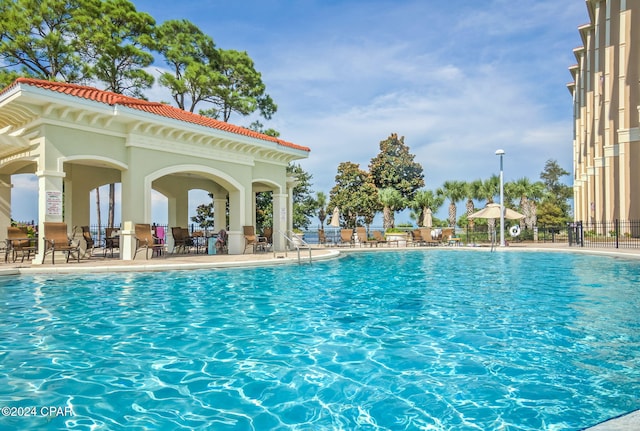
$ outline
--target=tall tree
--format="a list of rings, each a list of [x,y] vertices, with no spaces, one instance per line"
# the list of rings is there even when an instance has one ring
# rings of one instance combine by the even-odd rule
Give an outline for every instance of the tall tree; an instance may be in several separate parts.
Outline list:
[[[445,181],[442,187],[442,191],[444,196],[449,199],[450,202],[448,214],[448,222],[450,227],[456,227],[456,222],[457,208],[456,203],[460,201],[464,198],[465,194],[465,183],[461,181]]]
[[[262,80],[262,76],[255,68],[253,61],[246,52],[219,49],[217,63],[211,63],[211,76],[215,78],[215,86],[209,87],[207,96],[203,96],[202,100],[213,105],[211,109],[200,110],[201,114],[227,122],[233,113],[246,116],[258,111],[263,118],[270,119],[277,110],[277,106],[272,99],[266,92],[266,87]]]
[[[380,206],[378,198],[378,192],[369,173],[360,169],[359,165],[351,162],[341,162],[338,167],[334,186],[330,192],[329,196],[330,200],[328,206],[330,208],[339,207],[342,226],[351,227],[356,227],[357,217],[361,216],[365,218],[370,217],[380,210]]]
[[[378,194],[380,202],[383,206],[383,226],[385,230],[391,228],[395,227],[395,211],[405,207],[407,203],[399,191],[391,187],[388,187],[383,189],[379,190]]]
[[[466,212],[469,228],[473,229],[475,221],[474,219],[470,219],[469,216],[475,212],[475,205],[474,200],[479,200],[483,199],[482,193],[483,187],[483,182],[481,179],[477,179],[470,182],[466,183],[466,187],[465,192],[467,200],[466,207]]]
[[[133,3],[127,0],[84,0],[83,13],[76,16],[74,27],[79,36],[78,49],[82,58],[85,62],[83,66],[85,75],[104,84],[105,90],[140,98],[144,98],[143,91],[153,85],[154,77],[143,69],[151,65],[153,58],[148,49],[152,47],[152,38],[155,21],[150,15],[137,11]],[[109,184],[109,204],[108,225],[113,227],[114,219],[115,184]]]
[[[431,210],[433,213],[437,212],[444,202],[444,197],[437,195],[433,190],[418,190],[415,194],[413,200],[408,204],[418,216],[418,224],[421,224],[427,210]]]
[[[536,217],[535,211],[536,209],[535,201],[541,197],[544,185],[540,182],[531,182],[528,178],[524,177],[505,184],[505,194],[511,196],[519,201],[518,208],[525,218],[520,221],[521,228],[533,228]]]
[[[206,99],[223,78],[216,70],[216,65],[219,61],[219,55],[212,38],[205,34],[194,24],[186,20],[169,20],[155,28],[155,48],[163,57],[170,70],[161,74],[157,82],[170,90],[173,98],[179,108],[193,113],[196,105]]]
[[[278,137],[280,136],[280,132],[272,128],[266,129],[265,129],[263,124],[259,121],[257,120],[253,122],[248,126],[248,129],[270,136],[274,137]]]
[[[324,226],[325,221],[327,217],[327,196],[324,192],[320,191],[316,193],[316,201],[317,215],[320,222],[320,229]]]
[[[144,98],[143,90],[151,87],[154,81],[154,77],[143,69],[153,64],[153,57],[149,50],[153,45],[152,39],[155,21],[149,14],[137,11],[133,3],[127,0],[85,0],[84,13],[75,20],[81,43],[79,47],[82,57],[85,61],[86,74],[104,84],[106,90],[135,97]]]
[[[287,167],[287,174],[296,178],[296,184],[293,189],[293,229],[307,229],[311,223],[311,218],[314,214],[316,209],[316,202],[313,197],[313,193],[311,189],[311,183],[312,175],[301,168],[300,164],[289,164]]]
[[[214,227],[214,206],[213,199],[214,197],[212,193],[208,193],[208,196],[213,200],[211,202],[204,204],[200,204],[196,209],[196,215],[191,217],[191,220],[199,225],[203,229],[208,229]]]
[[[72,24],[75,16],[84,13],[84,0],[1,0],[0,5],[0,63],[0,85],[6,86],[19,76],[26,76],[40,79],[78,82],[81,78],[81,60],[76,51],[77,34],[76,29]]]
[[[546,191],[545,201],[556,206],[560,209],[563,216],[568,221],[570,218],[570,207],[568,200],[572,198],[573,194],[573,191],[571,187],[561,182],[562,177],[570,175],[569,172],[559,166],[556,160],[549,159],[546,163],[543,172],[539,175],[545,187]]]
[[[379,146],[380,150],[377,156],[372,159],[369,165],[369,170],[373,179],[375,186],[380,190],[387,188],[392,188],[398,191],[406,203],[410,202],[413,198],[414,193],[420,188],[424,186],[424,177],[422,165],[414,161],[415,156],[409,152],[409,148],[404,142],[404,137],[399,137],[394,132],[385,140],[381,141]],[[389,212],[390,208],[385,208],[384,211]]]
[[[494,203],[494,198],[499,195],[500,181],[500,177],[494,174],[489,178],[483,181],[479,193],[481,197],[481,200],[485,200],[487,204]],[[495,230],[496,219],[487,219],[487,223],[489,231],[492,232]]]

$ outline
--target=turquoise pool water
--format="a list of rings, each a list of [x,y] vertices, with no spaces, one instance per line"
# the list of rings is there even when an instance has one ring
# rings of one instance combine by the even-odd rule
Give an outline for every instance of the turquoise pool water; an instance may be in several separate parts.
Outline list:
[[[576,430],[640,407],[640,262],[582,255],[526,252],[490,253],[447,250],[422,251],[367,253],[309,265],[268,268],[83,276],[39,276],[0,279],[0,401],[2,430],[74,429],[83,430]]]

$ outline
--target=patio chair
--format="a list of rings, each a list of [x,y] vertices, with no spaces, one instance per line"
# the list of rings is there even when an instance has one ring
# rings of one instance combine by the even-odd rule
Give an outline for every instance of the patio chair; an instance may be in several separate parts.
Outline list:
[[[22,229],[14,226],[9,226],[7,229],[7,237],[5,255],[5,262],[7,262],[9,258],[9,254],[11,254],[11,259],[14,263],[17,259],[19,254],[21,258],[21,262],[24,262],[25,257],[30,260],[32,252],[35,256],[37,252],[37,242],[35,238],[29,238],[26,229]]]
[[[454,234],[454,228],[443,228],[442,231],[441,237],[441,241],[446,244],[448,244],[451,238]]]
[[[440,244],[440,241],[432,237],[431,229],[429,228],[422,228],[420,229],[422,241],[424,245],[435,246]]]
[[[266,244],[266,248],[270,247],[272,243],[273,239],[273,228],[271,227],[264,227],[263,230],[262,238],[264,238]]]
[[[133,259],[135,260],[138,251],[145,249],[145,256],[148,261],[149,257],[148,251],[151,250],[152,258],[154,253],[161,254],[164,249],[164,244],[157,243],[157,238],[153,235],[150,224],[135,224],[135,232],[136,248]]]
[[[180,251],[180,250],[185,253],[189,252],[190,249],[193,244],[193,242],[188,232],[187,228],[176,227],[172,227],[171,229],[174,242],[172,253],[173,254]]]
[[[327,246],[326,245],[331,243],[333,242],[329,239],[328,239],[324,230],[325,229],[319,229],[318,232],[318,244]]]
[[[81,226],[82,240],[86,243],[84,253],[85,256],[92,257],[93,251],[95,248],[96,244],[91,234],[89,226]],[[82,244],[81,247],[82,249]]]
[[[110,227],[105,229],[105,237],[104,258],[108,250],[112,251],[111,252],[111,257],[115,256],[114,255],[114,249],[120,249],[119,240],[119,228]]]
[[[356,230],[356,235],[360,246],[368,245],[372,248],[375,244],[377,247],[377,242],[374,240],[369,240],[368,238],[367,231],[365,227],[357,227]]]
[[[416,229],[412,230],[411,235],[412,245],[416,246],[420,246],[425,245],[424,241],[423,240],[421,231],[419,229]]]
[[[374,239],[376,240],[377,244],[388,244],[388,242],[381,231],[377,231],[375,229],[372,233]]]
[[[341,245],[348,244],[351,248],[354,244],[353,235],[353,230],[351,229],[341,229],[341,233],[340,242]]]
[[[51,254],[52,258],[52,264],[55,264],[55,253],[60,251],[61,252],[66,253],[66,262],[68,263],[73,252],[79,263],[80,259],[80,254],[79,245],[72,242],[68,236],[67,224],[63,222],[44,222],[44,243],[45,249],[42,255],[42,262],[43,264],[47,254]]]
[[[254,226],[243,226],[243,231],[244,235],[245,243],[243,254],[246,253],[247,247],[253,247],[253,253],[255,253],[258,246],[258,238],[256,234],[255,235],[255,230]]]

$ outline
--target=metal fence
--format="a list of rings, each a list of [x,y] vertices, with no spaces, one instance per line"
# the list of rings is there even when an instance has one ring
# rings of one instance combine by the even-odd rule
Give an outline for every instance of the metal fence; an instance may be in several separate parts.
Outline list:
[[[524,227],[516,236],[511,236],[510,231],[511,225],[505,225],[505,230],[504,237],[506,241],[515,243],[524,242],[559,243],[568,242],[568,230],[566,226],[553,226],[543,225],[537,226],[532,229]],[[473,228],[467,227],[464,231],[458,230],[459,235],[461,235],[465,244],[484,244],[491,243],[492,233],[487,225],[480,225]],[[497,222],[495,236],[499,239],[499,227]]]
[[[640,220],[616,220],[610,221],[597,221],[589,222],[579,221],[568,225],[569,239],[569,245],[573,246],[593,248],[640,248]]]

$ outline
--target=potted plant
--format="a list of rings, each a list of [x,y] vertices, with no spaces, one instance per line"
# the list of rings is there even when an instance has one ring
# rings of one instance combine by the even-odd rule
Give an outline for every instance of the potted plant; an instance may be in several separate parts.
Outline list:
[[[407,245],[407,234],[405,230],[398,228],[388,228],[385,232],[385,238],[388,243],[396,243],[399,247],[403,247]]]

